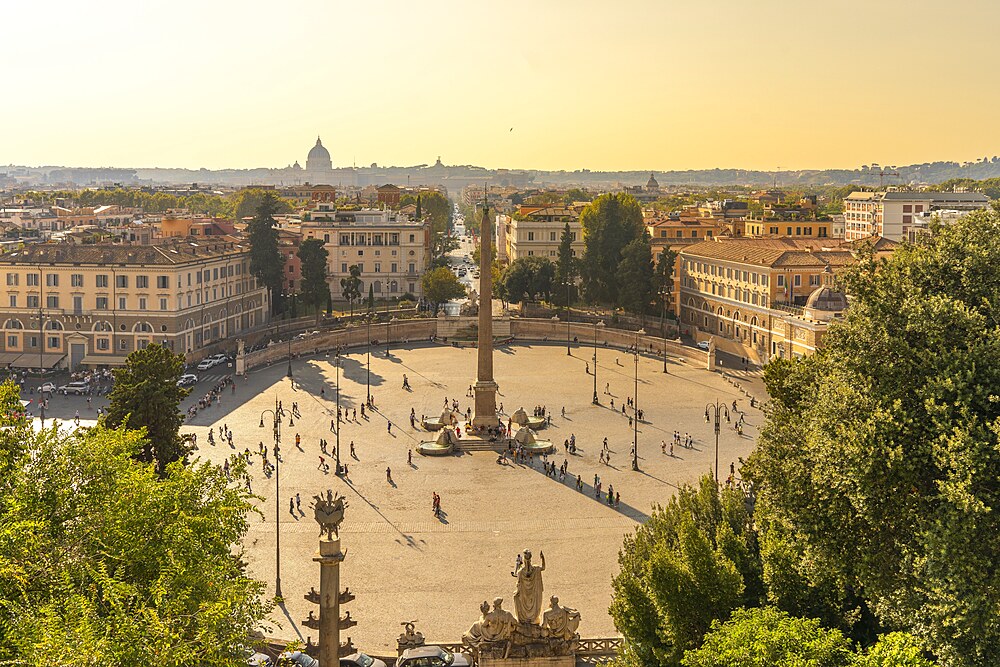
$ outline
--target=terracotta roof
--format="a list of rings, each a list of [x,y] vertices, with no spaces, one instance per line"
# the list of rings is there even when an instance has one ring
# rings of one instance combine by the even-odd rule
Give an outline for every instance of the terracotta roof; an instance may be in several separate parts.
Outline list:
[[[758,239],[730,239],[706,241],[689,246],[680,251],[681,255],[687,257],[699,257],[767,267],[786,266],[822,267],[826,265],[843,266],[853,262],[854,258],[849,249],[837,246],[826,247],[816,239]]]
[[[208,259],[249,252],[249,244],[240,245],[234,237],[215,237],[212,241],[190,237],[158,245],[74,244],[34,244],[0,255],[0,265],[58,264],[179,265]]]

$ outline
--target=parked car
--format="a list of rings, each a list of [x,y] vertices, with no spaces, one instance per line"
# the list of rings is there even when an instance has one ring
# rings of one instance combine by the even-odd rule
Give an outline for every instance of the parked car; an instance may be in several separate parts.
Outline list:
[[[76,395],[80,395],[88,393],[90,389],[89,383],[85,381],[74,381],[62,386],[58,388],[58,392],[64,395],[72,394]]]
[[[42,384],[39,390],[42,393],[49,393],[50,394],[56,391],[56,385],[52,382],[47,382]]]
[[[710,343],[707,341],[701,341],[696,344],[698,348],[708,351],[710,347]]]
[[[211,368],[217,364],[213,358],[209,357],[209,358],[204,359],[196,365],[197,370],[205,371]]]
[[[273,663],[268,655],[259,652],[255,652],[248,657],[246,663],[248,667],[272,667]]]
[[[188,373],[181,376],[177,382],[178,386],[185,387],[192,386],[198,382],[198,378],[197,375]]]
[[[340,667],[386,667],[386,663],[380,659],[374,658],[363,653],[360,652],[340,658]]]
[[[319,661],[303,652],[298,651],[282,652],[278,658],[278,665],[284,666],[287,665],[297,667],[319,667]]]
[[[449,652],[438,646],[424,646],[405,650],[396,663],[396,667],[470,667],[472,663],[471,655]]]
[[[210,358],[215,360],[216,365],[229,363],[229,357],[225,354],[217,354]]]

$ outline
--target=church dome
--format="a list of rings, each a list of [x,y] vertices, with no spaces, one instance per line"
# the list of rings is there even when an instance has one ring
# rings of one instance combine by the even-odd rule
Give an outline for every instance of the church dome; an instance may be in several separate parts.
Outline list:
[[[653,173],[651,173],[646,185],[646,188],[651,190],[659,188],[659,185]]]
[[[307,170],[328,170],[332,169],[332,161],[329,151],[323,146],[319,137],[317,137],[316,145],[309,151],[307,158]]]
[[[848,303],[846,295],[844,293],[827,286],[816,288],[809,296],[804,308],[816,311],[839,312],[846,310]]]

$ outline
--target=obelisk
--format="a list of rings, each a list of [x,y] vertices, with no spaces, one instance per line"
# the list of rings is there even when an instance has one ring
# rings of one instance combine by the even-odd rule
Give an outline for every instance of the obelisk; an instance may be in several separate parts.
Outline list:
[[[493,378],[492,263],[493,259],[492,225],[487,204],[484,200],[483,214],[480,230],[480,265],[478,323],[478,363],[477,380],[474,386],[475,405],[472,423],[476,428],[497,426],[499,422],[496,405],[497,385]]]

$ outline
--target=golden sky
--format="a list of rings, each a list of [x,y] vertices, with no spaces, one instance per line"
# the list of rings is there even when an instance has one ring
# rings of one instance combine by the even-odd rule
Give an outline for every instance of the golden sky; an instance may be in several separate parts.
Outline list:
[[[0,134],[0,163],[100,166],[256,167],[302,162],[319,133],[336,165],[410,165],[434,162],[537,169],[827,168],[975,159],[1000,153],[1000,53],[995,46],[1000,7],[998,0],[617,0],[95,0],[1,0],[4,26]]]

